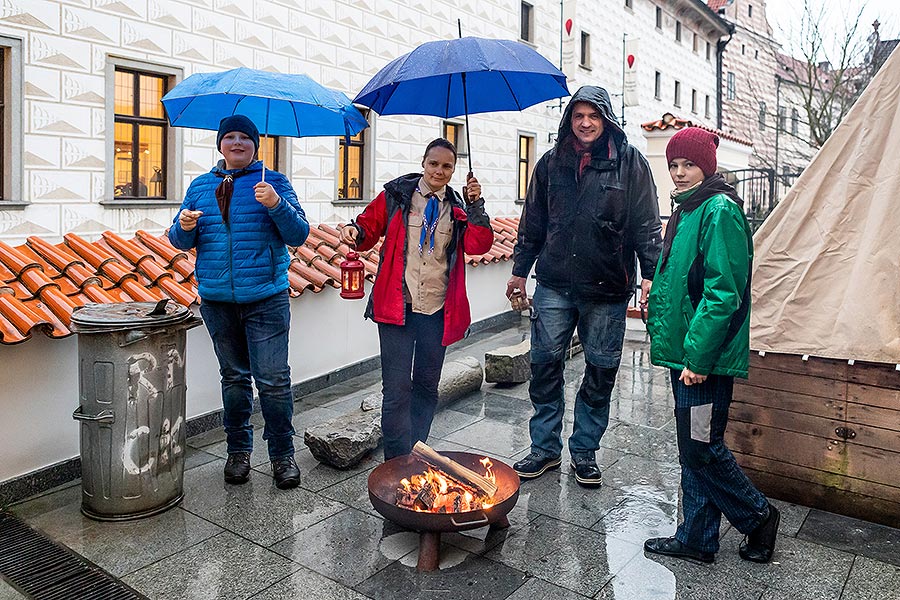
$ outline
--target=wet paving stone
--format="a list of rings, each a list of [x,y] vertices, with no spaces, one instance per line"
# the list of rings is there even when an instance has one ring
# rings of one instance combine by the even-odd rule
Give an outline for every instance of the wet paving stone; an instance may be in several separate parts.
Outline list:
[[[487,418],[497,421],[501,421],[508,424],[515,425],[529,420],[533,411],[530,400],[516,398],[487,391],[483,391],[480,395],[458,401],[452,407],[454,411],[465,413],[481,418]]]
[[[103,522],[87,518],[80,511],[80,501],[42,514],[29,520],[29,524],[43,531],[50,537],[90,560],[113,575],[120,576],[127,574],[193,546],[221,533],[223,529],[216,525],[187,512],[178,506],[157,515],[131,521]]]
[[[319,496],[301,487],[289,490],[277,489],[270,475],[253,470],[249,483],[241,485],[228,485],[222,479],[223,460],[192,469],[185,481],[185,498],[182,505],[184,509],[208,521],[264,546],[268,546],[320,521],[344,509],[340,503]]]
[[[659,428],[655,428],[627,423],[623,423],[607,432],[601,440],[602,446],[627,452],[655,460],[677,462],[678,456],[674,427],[665,426],[674,421],[674,418]]]
[[[298,569],[298,565],[262,547],[229,532],[225,532],[193,547],[155,563],[127,576],[122,580],[150,598],[164,598],[174,600],[235,600],[247,598],[283,579]]]
[[[453,406],[449,408],[438,411],[434,418],[429,435],[438,438],[447,438],[447,436],[461,429],[477,422],[483,418],[474,415],[460,412],[455,410]]]
[[[627,491],[623,490],[624,499],[602,517],[600,521],[590,528],[598,532],[640,545],[647,539],[653,537],[668,537],[676,530],[677,505],[673,503],[658,502],[648,499],[649,494],[642,493],[643,491],[632,487]]]
[[[415,568],[397,562],[358,585],[355,589],[373,598],[395,599],[412,598],[419,600],[443,600],[450,598],[457,600],[494,600],[500,598],[506,598],[524,582],[525,576],[522,572],[502,564],[473,555],[468,555],[458,564],[430,572],[417,572]]]
[[[382,448],[376,448],[364,457],[361,462],[349,469],[339,469],[320,463],[310,452],[308,448],[304,447],[294,455],[301,471],[301,487],[315,492],[350,478],[360,473],[369,471],[382,462],[383,457]],[[271,474],[271,465],[265,465],[259,469]]]
[[[876,560],[900,566],[900,530],[850,517],[813,509],[809,513],[798,534],[798,538],[814,542],[837,549],[860,554]]]
[[[582,600],[588,597],[571,591],[552,584],[535,577],[529,577],[524,584],[520,587],[511,595],[507,597],[507,600]]]
[[[4,580],[0,579],[0,600],[21,600],[25,598],[25,596],[16,591],[13,587],[6,583]]]
[[[900,600],[900,567],[864,557],[858,556],[855,560],[843,592],[842,600],[861,599]]]
[[[356,509],[346,509],[272,546],[272,550],[312,570],[352,588],[400,558],[418,549],[418,536],[402,530],[399,526]]]
[[[447,440],[467,446],[492,457],[510,457],[529,447],[531,443],[527,422],[521,422],[515,425],[485,418],[445,436],[440,436]]]
[[[638,546],[561,521],[543,516],[536,519],[489,552],[486,557],[583,595],[593,596],[641,550]]]
[[[252,600],[368,600],[380,600],[380,597],[368,597],[301,566],[298,571],[252,597]]]
[[[521,484],[518,504],[532,511],[589,529],[623,500],[623,496],[619,490],[610,486],[602,486],[598,488],[583,488],[577,484],[574,477],[557,471],[549,471],[538,479],[526,481]]]

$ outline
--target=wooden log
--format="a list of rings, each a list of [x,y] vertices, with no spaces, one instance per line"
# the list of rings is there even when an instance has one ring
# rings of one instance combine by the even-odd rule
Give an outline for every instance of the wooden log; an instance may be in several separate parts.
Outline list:
[[[492,482],[466,467],[449,458],[443,456],[419,440],[412,449],[412,454],[436,468],[440,469],[453,476],[485,493],[489,498],[493,497],[498,489],[496,485]]]

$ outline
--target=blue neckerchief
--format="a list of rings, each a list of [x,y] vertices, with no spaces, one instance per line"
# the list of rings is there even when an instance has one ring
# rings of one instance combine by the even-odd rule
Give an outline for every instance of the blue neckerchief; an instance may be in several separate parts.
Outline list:
[[[417,186],[416,190],[419,194],[424,196],[428,201],[423,213],[423,221],[418,248],[421,256],[424,252],[423,246],[426,238],[426,234],[430,234],[430,245],[429,254],[433,253],[434,247],[434,235],[440,214],[439,200],[437,196],[434,192],[429,192],[427,195],[422,193]]]

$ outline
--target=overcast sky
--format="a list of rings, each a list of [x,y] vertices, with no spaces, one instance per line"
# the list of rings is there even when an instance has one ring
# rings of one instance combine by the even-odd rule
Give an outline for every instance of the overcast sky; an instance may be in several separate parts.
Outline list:
[[[864,7],[859,28],[864,37],[870,35],[872,22],[877,18],[882,25],[879,30],[883,39],[892,39],[900,37],[900,0],[811,0],[815,6],[820,6],[827,1],[830,17],[826,27],[835,32],[835,36],[842,36],[845,29],[843,19],[855,16],[860,6]],[[766,5],[766,13],[773,30],[774,37],[788,49],[793,27],[794,36],[799,35],[799,25],[802,13],[803,0],[767,0]]]

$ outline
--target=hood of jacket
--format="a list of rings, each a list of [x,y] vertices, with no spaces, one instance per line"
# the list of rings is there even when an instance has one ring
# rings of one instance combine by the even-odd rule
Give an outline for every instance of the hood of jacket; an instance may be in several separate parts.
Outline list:
[[[559,125],[557,138],[555,146],[558,150],[570,144],[570,139],[573,135],[571,123],[573,108],[576,102],[588,102],[597,108],[604,120],[604,130],[611,132],[616,147],[621,148],[626,140],[626,134],[619,124],[613,109],[609,95],[604,88],[597,86],[581,86],[571,98],[565,109]]]

